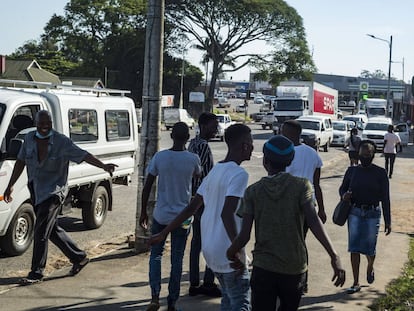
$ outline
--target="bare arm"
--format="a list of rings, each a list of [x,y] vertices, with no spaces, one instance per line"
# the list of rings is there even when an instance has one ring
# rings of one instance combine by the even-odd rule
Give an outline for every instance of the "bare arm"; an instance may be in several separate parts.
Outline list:
[[[87,162],[87,163],[102,169],[109,173],[112,178],[112,174],[115,169],[115,167],[118,167],[118,165],[110,163],[106,164],[105,164],[95,157],[89,153],[85,156],[84,161]]]
[[[305,216],[306,221],[312,232],[317,239],[320,243],[325,249],[329,255],[331,259],[331,264],[334,271],[334,275],[331,281],[335,281],[335,286],[343,286],[345,279],[345,272],[342,267],[339,256],[337,254],[332,244],[330,239],[325,230],[313,206],[312,207],[312,202],[309,202],[303,206],[304,210]]]
[[[187,219],[196,213],[197,210],[202,206],[203,202],[203,197],[197,193],[194,198],[190,202],[188,206],[169,224],[158,234],[152,236],[149,241],[149,245],[155,244],[159,243],[164,240],[169,233],[178,227]]]
[[[14,166],[11,177],[8,184],[7,188],[5,189],[4,196],[4,200],[7,204],[13,200],[11,196],[11,195],[13,191],[13,186],[20,176],[23,171],[25,167],[25,162],[19,159],[17,159]]]
[[[223,209],[221,214],[221,218],[230,241],[233,241],[237,235],[238,234],[236,224],[234,217],[238,204],[240,198],[238,197],[231,196],[227,196],[224,203]]]
[[[322,222],[323,223],[325,223],[327,218],[325,211],[323,198],[322,191],[320,185],[320,179],[321,169],[317,168],[314,173],[313,180],[313,184],[315,193],[315,197],[317,202],[318,208],[318,215]]]
[[[147,206],[150,193],[153,184],[156,178],[156,176],[149,174],[148,174],[145,181],[141,196],[141,210],[139,223],[142,228],[147,229],[148,227],[148,223]]]
[[[251,231],[254,219],[254,215],[244,214],[243,213],[242,227],[240,232],[233,241],[231,246],[228,249],[226,253],[227,258],[231,261],[235,262],[239,261],[237,257],[237,253],[247,244],[250,239]],[[232,267],[235,268],[237,267]]]

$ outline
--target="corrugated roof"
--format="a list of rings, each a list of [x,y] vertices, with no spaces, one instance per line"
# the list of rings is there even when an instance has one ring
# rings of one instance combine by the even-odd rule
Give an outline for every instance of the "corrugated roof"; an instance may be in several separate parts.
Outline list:
[[[47,71],[41,68],[39,64],[34,60],[12,60],[6,59],[5,73],[0,77],[6,79],[11,79],[27,81],[42,82],[60,83],[60,80],[58,76]]]

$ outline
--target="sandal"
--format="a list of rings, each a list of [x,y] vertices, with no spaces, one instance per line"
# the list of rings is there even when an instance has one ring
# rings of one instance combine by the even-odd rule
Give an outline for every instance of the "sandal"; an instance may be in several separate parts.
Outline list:
[[[374,282],[375,278],[375,276],[374,269],[372,269],[370,273],[368,271],[367,274],[367,281],[370,285],[371,284]]]
[[[155,311],[159,310],[160,306],[159,302],[151,302],[148,306],[146,310],[147,311]]]
[[[349,288],[346,290],[348,294],[353,294],[359,292],[361,289],[362,288],[358,285],[353,285],[353,286]]]
[[[87,257],[86,256],[83,260],[77,263],[74,263],[69,273],[72,276],[74,276],[78,274],[90,261],[91,260]]]

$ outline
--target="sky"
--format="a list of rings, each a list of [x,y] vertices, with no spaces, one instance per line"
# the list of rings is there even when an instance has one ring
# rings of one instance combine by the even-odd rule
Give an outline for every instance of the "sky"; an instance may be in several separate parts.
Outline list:
[[[295,8],[303,20],[308,45],[319,73],[353,76],[357,76],[365,69],[372,72],[378,69],[388,74],[389,54],[389,43],[368,37],[366,34],[372,34],[389,42],[393,36],[392,49],[392,76],[402,80],[404,67],[404,81],[409,82],[414,74],[414,40],[412,16],[414,9],[414,0],[367,0],[363,1],[351,0],[285,0],[289,5]],[[0,54],[7,55],[13,52],[27,41],[33,39],[39,39],[46,24],[53,14],[63,15],[67,0],[39,0],[35,1],[21,0],[1,0],[1,7],[2,17],[0,21],[1,36],[0,41]],[[193,49],[189,49],[185,56],[188,61],[204,70],[200,62],[202,53]],[[237,72],[228,74],[234,80],[248,80],[249,72],[254,72],[254,68],[247,67]],[[240,52],[247,52],[270,49],[264,44],[253,44]],[[404,66],[402,64],[404,58]]]

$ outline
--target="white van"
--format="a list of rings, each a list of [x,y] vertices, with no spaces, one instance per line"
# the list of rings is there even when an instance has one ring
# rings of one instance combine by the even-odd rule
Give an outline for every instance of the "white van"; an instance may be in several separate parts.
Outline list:
[[[190,129],[194,129],[193,128],[195,124],[195,121],[187,111],[186,109],[176,108],[165,108],[163,112],[163,118],[166,129],[168,130],[173,127],[174,124],[178,122],[183,122],[187,124]]]
[[[47,110],[51,112],[54,129],[70,138],[80,147],[91,153],[105,163],[116,163],[117,167],[112,178],[104,171],[84,162],[70,165],[68,179],[69,192],[61,212],[66,213],[72,208],[81,208],[84,225],[88,228],[98,228],[103,224],[108,212],[112,209],[112,183],[128,185],[137,163],[138,135],[136,112],[133,100],[125,96],[126,91],[90,88],[19,81],[0,80],[1,84],[10,83],[25,86],[29,85],[41,87],[44,89],[28,88],[16,88],[0,87],[0,228],[0,249],[10,255],[19,255],[25,252],[31,243],[33,235],[34,214],[27,185],[27,174],[23,173],[14,185],[14,199],[9,204],[5,203],[2,196],[11,176],[16,157],[26,133],[35,130],[34,123],[35,113],[40,110]]]

